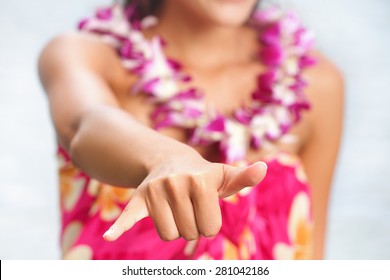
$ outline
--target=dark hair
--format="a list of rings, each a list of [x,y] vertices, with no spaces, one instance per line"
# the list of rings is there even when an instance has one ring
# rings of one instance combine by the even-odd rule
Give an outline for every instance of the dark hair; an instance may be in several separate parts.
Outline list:
[[[124,0],[126,1],[122,1],[124,6],[126,7],[132,4],[136,5],[136,8],[138,13],[137,14],[142,18],[148,15],[155,14],[156,12],[160,7],[163,1],[164,0]]]
[[[124,6],[127,7],[127,6],[132,4],[136,5],[137,13],[138,14],[140,18],[153,14],[155,14],[162,4],[163,0],[126,0],[122,1]],[[257,4],[256,4],[254,9],[255,11],[258,7],[260,2],[264,2],[264,0],[257,0]]]

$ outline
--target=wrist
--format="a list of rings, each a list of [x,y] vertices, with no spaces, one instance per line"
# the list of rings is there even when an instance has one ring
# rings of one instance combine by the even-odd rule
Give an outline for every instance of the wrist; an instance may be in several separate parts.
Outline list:
[[[186,144],[179,142],[174,145],[173,144],[168,147],[162,147],[158,151],[151,154],[149,158],[145,161],[144,165],[145,169],[148,174],[152,172],[153,170],[158,169],[162,166],[167,165],[175,161],[179,158],[184,159],[182,158],[187,158],[192,161],[198,158],[203,160],[202,156],[194,149]]]

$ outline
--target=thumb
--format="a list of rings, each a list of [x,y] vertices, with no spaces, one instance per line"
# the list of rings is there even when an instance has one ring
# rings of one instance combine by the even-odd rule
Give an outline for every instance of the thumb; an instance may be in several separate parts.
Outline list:
[[[103,238],[107,241],[114,241],[120,237],[123,233],[133,227],[133,225],[145,217],[149,216],[149,211],[145,199],[140,195],[136,191],[128,204],[124,210],[112,226],[104,233]]]
[[[224,180],[218,191],[220,197],[224,198],[234,194],[238,192],[242,189],[246,187],[256,186],[258,184],[262,181],[266,174],[267,169],[267,165],[263,162],[258,162],[246,167],[235,167],[227,165],[224,166]]]

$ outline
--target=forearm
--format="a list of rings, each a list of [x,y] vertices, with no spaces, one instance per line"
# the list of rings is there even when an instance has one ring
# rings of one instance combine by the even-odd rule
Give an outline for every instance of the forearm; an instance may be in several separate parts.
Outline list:
[[[78,128],[70,143],[69,149],[72,160],[77,166],[94,178],[113,185],[129,187],[137,187],[144,179],[155,164],[159,163],[173,153],[188,152],[195,152],[195,150],[184,144],[171,138],[164,136],[140,123],[127,113],[116,108],[107,106],[102,106],[85,113],[81,120]]]
[[[92,177],[104,182],[114,185],[130,187],[137,187],[156,165],[160,166],[176,155],[193,155],[197,158],[202,158],[194,149],[173,139],[166,137],[138,122],[132,116],[121,109],[116,95],[118,80],[129,80],[129,73],[124,68],[114,49],[98,40],[79,34],[72,34],[56,37],[42,52],[39,61],[40,78],[49,99],[51,114],[59,142],[69,153],[74,164]]]

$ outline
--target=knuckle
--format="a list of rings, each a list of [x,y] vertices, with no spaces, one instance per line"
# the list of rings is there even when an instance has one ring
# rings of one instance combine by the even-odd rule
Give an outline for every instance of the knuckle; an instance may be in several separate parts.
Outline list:
[[[195,193],[198,194],[205,194],[207,191],[207,189],[204,176],[203,174],[195,174],[190,177],[191,179],[192,187]]]
[[[178,180],[177,175],[169,175],[165,180],[167,191],[171,193],[175,193],[177,192],[178,184]]]
[[[219,221],[215,221],[212,225],[206,228],[201,231],[201,234],[206,237],[212,237],[216,236],[219,232],[222,226],[222,222],[220,219]]]
[[[178,233],[176,232],[170,231],[166,231],[168,232],[163,232],[159,234],[161,239],[161,240],[166,241],[171,241],[176,239],[180,237]]]
[[[180,183],[175,180],[177,179],[170,179],[170,183],[166,182],[165,187],[167,193],[169,198],[168,200],[172,202],[178,202],[182,196],[182,191],[180,190],[181,188],[179,184]]]
[[[157,187],[155,186],[159,185],[160,181],[160,179],[155,178],[148,181],[148,186],[151,187]]]
[[[227,167],[225,164],[221,164],[220,166],[221,174],[221,181],[219,187],[218,185],[218,189],[225,187],[226,184],[228,180],[227,178],[228,174]]]
[[[204,183],[204,175],[201,173],[195,173],[197,174],[192,174],[190,177],[191,182],[195,185],[203,185]]]
[[[199,238],[199,233],[197,232],[190,232],[192,233],[187,233],[182,235],[182,236],[185,240],[190,241],[195,240]]]
[[[166,177],[166,182],[170,184],[174,185],[176,184],[178,179],[178,175],[176,174],[171,174]]]
[[[146,190],[146,195],[149,197],[158,197],[158,194],[161,183],[160,180],[156,179],[155,179],[148,181],[148,186]]]
[[[219,228],[218,230],[216,229],[209,229],[202,232],[202,234],[203,236],[208,237],[212,237],[216,236],[219,232]]]

